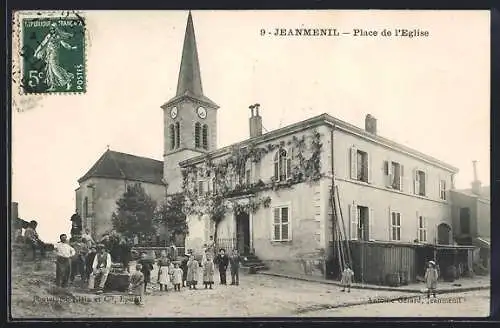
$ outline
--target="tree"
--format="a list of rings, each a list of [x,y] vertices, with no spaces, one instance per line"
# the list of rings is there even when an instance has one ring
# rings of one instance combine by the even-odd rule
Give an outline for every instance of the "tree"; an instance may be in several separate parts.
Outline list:
[[[137,234],[151,234],[155,232],[155,228],[153,224],[153,218],[157,204],[145,191],[140,183],[135,183],[137,184],[127,186],[126,190],[122,197],[116,202],[117,206],[117,210],[112,214],[112,223],[115,231],[125,236],[130,238]]]
[[[155,217],[156,222],[165,226],[168,236],[169,241],[175,243],[176,237],[180,235],[184,236],[188,234],[188,227],[186,219],[186,215],[183,210],[184,204],[184,194],[176,194],[166,198],[165,202],[161,204],[156,212]]]

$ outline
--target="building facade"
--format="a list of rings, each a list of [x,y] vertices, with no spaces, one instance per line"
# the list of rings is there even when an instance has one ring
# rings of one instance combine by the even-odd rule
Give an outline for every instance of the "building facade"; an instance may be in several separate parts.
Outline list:
[[[473,245],[478,247],[474,261],[482,263],[485,267],[489,267],[491,246],[491,234],[490,230],[491,224],[491,204],[490,187],[483,187],[477,176],[476,162],[473,162],[474,180],[471,184],[471,189],[455,190],[451,191],[452,209],[452,217],[454,229],[454,237],[457,242],[462,245]]]

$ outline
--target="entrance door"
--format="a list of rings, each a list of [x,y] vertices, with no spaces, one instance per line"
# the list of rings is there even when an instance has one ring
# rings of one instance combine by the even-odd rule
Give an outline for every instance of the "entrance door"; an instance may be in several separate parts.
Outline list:
[[[250,254],[250,236],[249,213],[241,213],[236,216],[236,226],[237,238],[236,242],[238,251],[242,254]]]

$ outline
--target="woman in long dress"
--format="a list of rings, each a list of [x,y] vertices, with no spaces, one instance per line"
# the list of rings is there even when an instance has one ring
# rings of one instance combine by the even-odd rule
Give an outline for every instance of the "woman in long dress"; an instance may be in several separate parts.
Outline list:
[[[164,254],[163,254],[162,258],[159,260],[158,265],[158,282],[160,285],[160,291],[164,291],[162,290],[168,291],[168,288],[171,284],[171,276],[173,272],[173,266],[168,257]]]
[[[42,60],[45,64],[44,70],[45,76],[45,82],[48,88],[47,91],[53,91],[57,88],[65,86],[68,91],[71,87],[71,82],[74,78],[74,75],[63,68],[60,64],[59,57],[59,53],[61,46],[69,50],[74,50],[78,48],[76,46],[72,46],[65,41],[69,39],[74,35],[63,31],[58,27],[56,23],[52,23],[50,30],[42,42],[35,51],[34,56],[38,59]]]
[[[194,255],[191,254],[189,260],[187,264],[187,285],[188,285],[190,289],[196,289],[196,287],[199,277],[199,264],[197,260],[195,259]]]

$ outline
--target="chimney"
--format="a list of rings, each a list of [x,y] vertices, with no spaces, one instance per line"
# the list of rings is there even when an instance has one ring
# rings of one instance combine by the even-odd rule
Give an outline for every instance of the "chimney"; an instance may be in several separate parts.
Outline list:
[[[260,104],[256,104],[249,106],[249,107],[251,111],[251,116],[249,120],[250,134],[250,138],[258,137],[258,136],[262,135],[262,118],[259,114],[259,110]]]
[[[370,133],[375,134],[377,133],[377,121],[375,117],[374,118],[371,114],[367,114],[365,120],[365,130]]]
[[[471,163],[473,163],[473,168],[474,180],[471,184],[472,188],[472,193],[479,195],[481,194],[481,183],[478,179],[477,168],[477,161],[475,160]]]

